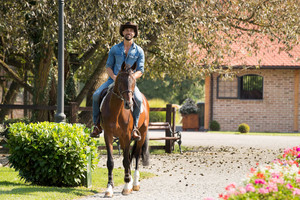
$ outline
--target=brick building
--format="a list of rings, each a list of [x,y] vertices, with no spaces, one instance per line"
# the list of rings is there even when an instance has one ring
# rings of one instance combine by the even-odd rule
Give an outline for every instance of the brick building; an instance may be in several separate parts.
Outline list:
[[[250,132],[300,132],[300,127],[299,104],[300,64],[299,60],[300,54],[300,46],[296,46],[289,54],[273,50],[262,49],[257,55],[249,57],[247,56],[243,59],[232,59],[230,64],[235,67],[236,76],[231,79],[222,79],[220,75],[216,74],[206,77],[205,84],[205,121],[204,128],[208,130],[210,121],[215,120],[220,124],[222,131],[236,131],[240,123],[247,123],[250,127]],[[242,66],[248,66],[248,69],[242,69]],[[255,66],[259,66],[258,70]]]

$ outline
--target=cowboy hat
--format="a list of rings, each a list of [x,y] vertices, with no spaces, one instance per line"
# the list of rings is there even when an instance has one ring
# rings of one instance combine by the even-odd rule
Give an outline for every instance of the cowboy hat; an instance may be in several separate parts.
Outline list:
[[[120,30],[119,31],[121,36],[124,37],[123,33],[124,29],[129,28],[133,28],[135,33],[135,34],[134,38],[138,36],[138,26],[135,24],[131,22],[128,22],[120,26]]]

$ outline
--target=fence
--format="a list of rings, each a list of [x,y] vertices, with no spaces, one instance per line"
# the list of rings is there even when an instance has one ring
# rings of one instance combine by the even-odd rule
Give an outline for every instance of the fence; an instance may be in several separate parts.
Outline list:
[[[169,104],[164,108],[150,108],[150,111],[165,111],[166,113],[166,119],[165,123],[167,123],[168,124],[170,128],[168,129],[162,126],[152,126],[152,129],[150,124],[149,130],[164,130],[165,132],[165,136],[164,138],[165,142],[165,146],[156,146],[153,148],[161,148],[165,149],[166,152],[171,153],[172,149],[174,149],[174,139],[168,139],[174,137],[174,134],[176,130],[175,123],[176,113],[176,109],[171,105],[173,104]],[[69,119],[71,124],[72,123],[77,123],[78,121],[78,116],[79,112],[84,111],[91,112],[91,118],[92,116],[92,107],[81,107],[75,102],[73,102],[68,105],[64,106],[64,110],[70,113]],[[9,109],[13,110],[17,109],[28,110],[42,110],[55,111],[57,108],[57,106],[35,105],[21,105],[9,104],[3,105],[5,104],[0,104],[0,109]],[[151,138],[151,136],[149,137],[153,140],[157,139],[159,138]]]

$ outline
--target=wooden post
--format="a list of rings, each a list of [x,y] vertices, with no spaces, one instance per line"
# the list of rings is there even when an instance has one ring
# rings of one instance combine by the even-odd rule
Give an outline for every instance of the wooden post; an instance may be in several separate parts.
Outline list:
[[[78,107],[79,109],[78,103],[74,102],[70,102],[71,107],[70,114],[71,115],[70,122],[73,123],[77,123],[78,113]]]
[[[176,129],[176,108],[174,107],[172,107],[172,111],[173,115],[172,118],[173,116],[173,120],[172,129],[173,133],[175,133]],[[173,134],[172,136],[174,136]]]
[[[172,104],[167,104],[166,109],[166,123],[167,121],[170,125],[171,127],[172,121]],[[170,153],[172,152],[172,148],[173,144],[171,140],[166,140],[165,143],[165,151],[166,153]],[[168,137],[172,137],[172,135],[170,134],[172,134],[170,130],[166,130],[165,132],[165,136]]]
[[[210,108],[211,104],[210,99],[211,93],[210,89],[211,91],[211,78],[210,76],[206,76],[205,81],[205,103],[204,108],[205,106],[204,111],[204,128],[205,130],[209,130],[210,114]]]

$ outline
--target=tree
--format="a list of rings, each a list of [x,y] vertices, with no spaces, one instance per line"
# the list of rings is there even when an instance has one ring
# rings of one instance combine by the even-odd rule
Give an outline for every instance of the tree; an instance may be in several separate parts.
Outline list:
[[[199,78],[191,79],[185,79],[178,81],[176,81],[166,76],[163,80],[159,79],[156,80],[148,78],[146,76],[139,80],[138,80],[137,84],[139,88],[143,93],[147,99],[156,99],[158,98],[163,100],[166,102],[174,104],[182,104],[188,97],[196,101],[204,100],[204,80]]]
[[[136,42],[144,48],[146,56],[146,72],[149,77],[159,77],[163,78],[167,75],[178,80],[183,77],[202,76],[217,69],[225,56],[234,54],[229,44],[246,33],[260,37],[267,35],[272,40],[282,43],[285,51],[289,51],[293,46],[299,44],[299,12],[300,4],[298,0],[288,0],[258,1],[254,0],[244,1],[240,0],[228,1],[158,0],[113,0],[109,1],[79,0],[65,1],[65,39],[66,43],[65,52],[65,77],[66,81],[73,74],[76,81],[84,83],[83,89],[70,99],[80,104],[86,96],[87,102],[91,102],[91,94],[103,81],[101,77],[104,71],[109,48],[121,40],[118,31],[120,24],[128,21],[132,21],[138,24],[140,35]],[[57,65],[57,30],[58,8],[57,1],[17,0],[8,0],[0,2],[0,66],[10,75],[11,79],[33,95],[34,104],[52,104],[56,103]],[[38,120],[49,120],[46,112],[38,112]],[[257,45],[255,41],[250,45],[249,51],[256,50]],[[25,73],[34,78],[25,82]],[[196,51],[191,51],[193,46]]]

